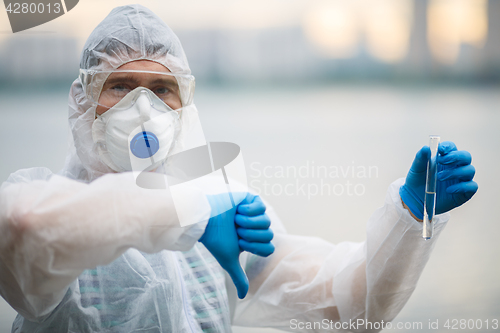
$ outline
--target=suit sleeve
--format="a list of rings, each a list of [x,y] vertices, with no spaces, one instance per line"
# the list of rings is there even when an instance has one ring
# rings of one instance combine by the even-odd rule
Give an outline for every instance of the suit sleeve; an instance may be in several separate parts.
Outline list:
[[[131,247],[150,254],[164,250],[186,250],[192,247],[203,233],[210,215],[210,207],[205,197],[194,189],[183,194],[186,205],[192,205],[192,219],[200,222],[184,227],[180,226],[171,196],[167,190],[151,190],[138,187],[131,173],[111,174],[103,176],[89,184],[80,182],[56,175],[46,176],[46,179],[29,181],[36,170],[25,170],[13,175],[0,188],[0,293],[12,307],[29,320],[39,320],[52,311],[63,298],[69,284],[77,278],[83,270],[110,263]]]
[[[434,238],[426,241],[422,237],[422,224],[411,217],[408,211],[402,206],[398,191],[405,179],[400,179],[391,185],[387,194],[384,205],[375,212],[368,221],[366,241],[361,243],[343,242],[335,245],[319,238],[290,235],[285,232],[279,219],[271,208],[268,212],[275,235],[274,243],[276,247],[275,253],[265,259],[252,255],[246,255],[244,262],[250,282],[249,295],[244,299],[236,302],[232,324],[239,326],[270,327],[293,332],[311,332],[304,323],[319,323],[314,332],[346,332],[341,327],[353,321],[359,323],[389,321],[393,320],[409,299],[427,262],[439,235],[449,219],[449,214],[437,215]],[[368,330],[362,324],[355,327],[349,326],[347,330],[357,332],[375,332],[380,330]]]

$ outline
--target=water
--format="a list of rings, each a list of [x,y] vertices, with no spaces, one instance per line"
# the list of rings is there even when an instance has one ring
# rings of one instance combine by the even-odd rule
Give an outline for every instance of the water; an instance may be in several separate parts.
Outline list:
[[[424,206],[423,221],[423,239],[427,240],[431,239],[433,235],[434,225],[432,220],[435,213],[436,192],[425,192]]]
[[[317,236],[334,243],[348,240],[357,242],[365,240],[365,223],[375,209],[383,203],[388,185],[397,178],[405,176],[417,151],[427,143],[429,133],[440,133],[442,140],[453,140],[458,147],[472,153],[479,190],[470,202],[452,212],[452,218],[442,234],[411,298],[394,322],[422,322],[424,328],[418,332],[429,332],[428,323],[438,321],[440,329],[431,332],[445,332],[443,325],[449,319],[500,320],[500,268],[498,261],[500,251],[498,215],[494,209],[500,200],[498,171],[500,139],[499,87],[401,86],[373,85],[278,87],[213,87],[198,85],[195,96],[205,133],[209,140],[235,142],[241,146],[250,184],[262,190],[264,198],[274,206],[291,234]],[[0,152],[2,156],[0,179],[8,178],[9,173],[23,167],[46,166],[55,171],[62,167],[67,147],[66,110],[67,88],[47,93],[15,94],[11,92],[0,92]],[[0,299],[0,332],[8,332],[15,313],[4,301]],[[235,328],[236,333],[268,333],[277,331],[269,329]],[[315,194],[313,188],[322,182],[328,185],[331,193]],[[307,191],[279,192],[291,183],[295,189],[297,180]],[[328,176],[312,174],[312,168],[327,167]],[[296,179],[286,172],[287,168],[303,173]],[[390,332],[411,332],[407,328]]]

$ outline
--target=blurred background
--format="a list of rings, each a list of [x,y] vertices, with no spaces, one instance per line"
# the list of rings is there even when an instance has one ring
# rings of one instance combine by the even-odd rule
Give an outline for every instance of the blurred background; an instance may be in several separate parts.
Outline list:
[[[63,166],[70,133],[67,128],[67,97],[71,83],[78,76],[79,56],[86,38],[100,21],[116,6],[140,2],[159,15],[179,36],[197,81],[195,97],[207,140],[237,142],[242,148],[249,184],[275,208],[290,233],[320,237],[334,243],[365,240],[366,222],[375,209],[382,205],[389,184],[407,173],[416,152],[428,142],[428,135],[437,134],[472,153],[479,190],[469,203],[453,211],[451,220],[443,233],[412,297],[394,322],[421,322],[425,333],[429,322],[439,321],[439,331],[448,331],[443,326],[447,319],[483,321],[482,327],[473,326],[469,331],[490,333],[492,319],[500,320],[499,220],[495,208],[500,199],[497,173],[500,162],[500,0],[258,0],[114,1],[82,0],[73,10],[55,20],[23,32],[12,34],[5,8],[0,7],[0,179],[21,168],[44,166],[56,172]],[[0,297],[0,333],[9,332],[16,312]],[[270,333],[276,330],[234,327],[234,333]],[[322,169],[338,170],[337,175],[317,173]],[[293,170],[304,170],[300,177],[293,174]],[[320,191],[322,184],[333,192]]]

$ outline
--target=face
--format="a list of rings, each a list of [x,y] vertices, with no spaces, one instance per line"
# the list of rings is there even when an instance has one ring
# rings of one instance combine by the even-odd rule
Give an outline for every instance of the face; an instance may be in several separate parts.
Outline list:
[[[101,115],[106,112],[109,108],[113,106],[124,96],[129,92],[138,87],[143,87],[147,88],[153,92],[169,106],[174,110],[178,109],[182,107],[180,97],[178,84],[174,76],[153,74],[149,73],[123,73],[118,72],[110,74],[103,86],[96,110],[97,115]],[[164,66],[155,62],[147,60],[138,60],[123,65],[118,68],[120,70],[135,70],[150,71],[166,73],[172,73]]]

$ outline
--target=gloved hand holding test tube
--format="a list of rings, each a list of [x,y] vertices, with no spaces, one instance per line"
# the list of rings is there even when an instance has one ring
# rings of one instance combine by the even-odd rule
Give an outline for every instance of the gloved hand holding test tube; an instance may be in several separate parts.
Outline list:
[[[417,153],[411,166],[404,183],[399,192],[403,205],[417,221],[423,223],[423,238],[427,240],[432,239],[436,215],[445,213],[465,203],[476,193],[478,186],[474,180],[475,168],[471,163],[472,159],[471,154],[464,150],[458,150],[455,144],[450,141],[440,142],[440,136],[431,135],[429,139],[429,146],[422,147]]]
[[[429,147],[431,151],[431,155],[428,162],[427,166],[426,183],[424,201],[423,231],[423,238],[427,240],[431,239],[433,235],[434,223],[432,222],[435,212],[436,197],[437,179],[437,162],[438,148],[440,140],[440,136],[431,135],[429,138]]]

